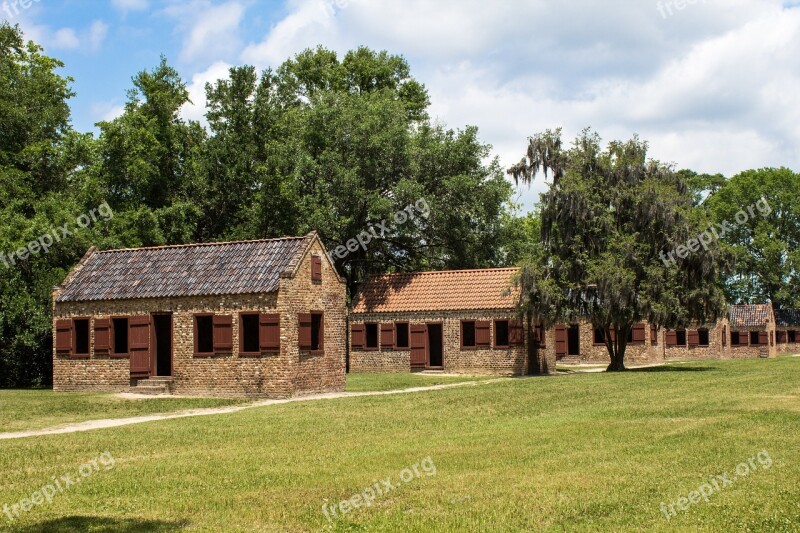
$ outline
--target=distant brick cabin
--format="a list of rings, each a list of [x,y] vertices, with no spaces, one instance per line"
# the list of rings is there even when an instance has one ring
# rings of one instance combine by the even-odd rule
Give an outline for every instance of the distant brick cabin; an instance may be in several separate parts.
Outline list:
[[[53,292],[53,382],[55,391],[127,391],[133,384],[140,391],[169,389],[174,393],[227,396],[284,397],[306,393],[343,390],[345,382],[346,289],[315,232],[304,237],[102,251],[92,248]]]
[[[782,309],[774,311],[776,327],[776,345],[778,353],[787,354],[800,354],[800,309]]]
[[[371,277],[364,282],[355,300],[350,317],[350,341],[349,366],[351,372],[406,372],[420,370],[437,370],[454,373],[518,375],[555,372],[555,352],[532,341],[515,311],[519,293],[512,287],[517,268],[427,272],[396,274]]]
[[[776,357],[777,353],[775,334],[776,329],[775,318],[772,305],[768,304],[756,304],[734,305],[730,308],[728,319],[730,331],[728,344],[725,348],[725,352],[728,357],[735,358],[760,357]]]

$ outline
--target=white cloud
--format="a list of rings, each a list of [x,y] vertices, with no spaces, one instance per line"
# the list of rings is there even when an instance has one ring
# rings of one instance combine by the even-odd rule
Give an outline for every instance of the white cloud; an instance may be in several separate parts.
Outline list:
[[[239,33],[239,27],[245,11],[244,5],[237,1],[233,1],[218,5],[214,5],[205,0],[198,0],[187,3],[171,5],[164,10],[166,14],[178,21],[178,31],[184,35],[180,57],[185,62],[202,61],[206,64],[212,61],[222,59],[238,50],[241,44]]]
[[[194,74],[191,81],[187,87],[189,94],[189,98],[192,103],[185,104],[181,110],[181,116],[187,120],[196,120],[205,125],[206,101],[205,84],[214,82],[219,79],[228,78],[231,65],[222,61],[218,61],[202,72]]]
[[[80,46],[80,42],[74,29],[70,28],[61,28],[53,33],[52,37],[46,42],[57,49],[75,49]]]
[[[91,117],[94,122],[105,121],[111,121],[123,114],[125,110],[125,106],[112,101],[113,102],[96,102],[91,105],[90,110]]]
[[[109,26],[101,20],[95,20],[89,28],[88,37],[89,45],[91,50],[94,51],[98,50],[102,45],[108,33]]]

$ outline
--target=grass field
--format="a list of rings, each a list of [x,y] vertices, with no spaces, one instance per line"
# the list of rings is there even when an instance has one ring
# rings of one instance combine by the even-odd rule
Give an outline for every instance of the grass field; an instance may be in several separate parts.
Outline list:
[[[13,523],[0,513],[0,526],[28,532],[63,531],[566,531],[797,531],[800,526],[800,358],[775,360],[713,361],[638,370],[623,374],[588,374],[522,379],[421,393],[294,403],[247,410],[229,415],[164,421],[90,432],[0,442],[0,507],[28,498],[58,477],[70,474],[83,480],[19,516]],[[368,489],[386,479],[394,488],[376,496],[373,503],[327,519],[323,510]],[[730,480],[709,496],[667,520],[659,505],[685,498],[718,475]],[[100,467],[85,478],[80,478],[81,465],[106,453]],[[749,461],[749,475],[736,477],[736,466]]]
[[[164,413],[188,409],[235,405],[248,401],[225,399],[166,397],[139,399],[125,399],[113,394],[81,393],[56,394],[49,390],[0,390],[0,432],[9,432],[38,429],[71,423],[104,418],[121,418],[158,413]]]

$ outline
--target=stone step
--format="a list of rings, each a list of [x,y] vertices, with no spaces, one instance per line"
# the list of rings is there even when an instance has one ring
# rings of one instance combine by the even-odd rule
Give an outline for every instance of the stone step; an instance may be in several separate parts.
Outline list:
[[[159,394],[171,394],[172,377],[153,377],[148,379],[139,379],[135,386],[131,387],[131,392],[142,394],[158,395]]]

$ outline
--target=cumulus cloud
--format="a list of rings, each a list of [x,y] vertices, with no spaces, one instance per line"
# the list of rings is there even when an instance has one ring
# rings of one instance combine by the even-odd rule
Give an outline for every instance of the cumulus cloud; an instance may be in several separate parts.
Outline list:
[[[80,41],[74,29],[70,28],[62,28],[55,31],[50,39],[47,40],[48,44],[57,49],[77,49],[80,45]]]
[[[196,120],[205,125],[206,99],[205,87],[206,83],[213,83],[217,80],[227,78],[232,65],[222,61],[218,61],[202,72],[194,74],[191,81],[187,86],[189,97],[191,103],[185,104],[181,110],[181,116],[187,120]]]
[[[101,20],[96,20],[91,25],[88,32],[88,40],[90,48],[94,51],[99,49],[102,45],[108,33],[109,26]]]
[[[184,35],[180,57],[183,61],[190,62],[201,60],[206,62],[222,59],[238,50],[240,45],[239,27],[245,11],[244,5],[237,1],[227,2],[219,5],[215,5],[205,0],[200,0],[181,4],[170,5],[164,11],[167,15],[175,19],[178,23],[178,31]]]

